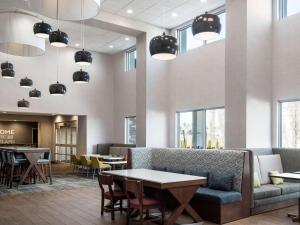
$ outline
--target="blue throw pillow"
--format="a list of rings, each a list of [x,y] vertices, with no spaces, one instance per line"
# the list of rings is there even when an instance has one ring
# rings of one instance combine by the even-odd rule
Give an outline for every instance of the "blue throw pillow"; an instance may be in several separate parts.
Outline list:
[[[232,191],[233,187],[234,176],[220,176],[212,174],[210,174],[209,179],[208,187],[212,189],[224,191]]]
[[[209,172],[205,172],[198,170],[192,170],[188,171],[191,172],[189,174],[191,175],[204,177],[208,178],[209,176]]]

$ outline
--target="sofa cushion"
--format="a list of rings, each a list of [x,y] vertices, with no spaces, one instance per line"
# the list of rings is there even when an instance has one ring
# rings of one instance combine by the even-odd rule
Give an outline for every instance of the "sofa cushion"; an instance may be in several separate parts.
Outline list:
[[[280,173],[277,171],[270,171],[269,174],[269,176],[271,180],[272,184],[277,185],[283,184],[284,183],[284,179],[283,178],[275,177],[272,176],[278,176]]]
[[[209,188],[217,190],[226,191],[232,191],[233,187],[233,183],[234,177],[232,176],[220,176],[210,173],[209,178],[208,184]]]
[[[260,155],[262,156],[257,156],[259,161],[260,170],[262,181],[261,179],[261,184],[269,184],[271,183],[269,175],[270,170],[271,171],[277,171],[282,174],[283,170],[280,155]]]
[[[256,200],[254,200],[254,207],[256,207],[266,205],[274,204],[279,203],[283,201],[292,200],[294,199],[296,203],[300,195],[298,191],[297,193],[292,193],[284,195],[277,196],[269,198],[262,199]]]
[[[253,166],[254,172],[256,172],[258,176],[260,184],[262,181],[260,170],[259,161],[257,156],[255,154],[253,157]]]
[[[261,186],[261,182],[259,178],[259,176],[257,172],[254,172],[253,177],[253,186],[254,188],[259,187]]]
[[[190,170],[189,173],[191,175],[199,176],[208,178],[209,176],[209,172],[205,171],[197,170]]]
[[[195,198],[196,198],[200,201],[198,202],[207,201],[211,201],[223,204],[227,204],[241,201],[242,197],[240,192],[232,191],[228,192],[226,191],[214,190],[209,188],[201,187],[196,191]]]
[[[261,187],[255,188],[254,187],[253,195],[255,196],[253,196],[255,200],[263,199],[277,196],[281,195],[281,188],[271,184],[266,184],[268,185],[262,185]]]
[[[282,190],[281,191],[282,195],[293,193],[300,192],[300,183],[296,183],[284,182],[283,184],[277,185],[275,186],[278,187]]]

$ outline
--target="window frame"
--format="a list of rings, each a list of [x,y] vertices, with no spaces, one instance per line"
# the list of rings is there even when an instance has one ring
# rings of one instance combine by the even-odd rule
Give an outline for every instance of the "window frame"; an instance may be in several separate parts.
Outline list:
[[[178,54],[183,54],[189,51],[189,50],[187,50],[184,52],[181,51],[181,47],[180,32],[191,27],[192,27],[193,20],[192,20],[190,21],[189,21],[183,25],[182,25],[177,28],[176,29],[176,33],[178,41],[178,46],[179,46],[178,50]],[[223,5],[210,11],[207,12],[210,13],[214,14],[219,15],[223,13],[226,13],[226,10],[225,5]],[[206,42],[208,41],[204,40],[202,45],[198,47],[194,48],[193,49],[199,48],[203,46],[205,46],[212,43],[213,42],[208,43]],[[226,38],[226,32],[225,34],[225,38],[219,40],[215,40],[218,41],[222,40]]]
[[[277,123],[278,121],[277,132],[277,136],[278,140],[277,143],[278,147],[283,148],[282,145],[282,105],[283,103],[296,102],[300,102],[300,98],[298,98],[296,99],[280,100],[278,100],[277,108],[278,112],[277,114],[278,116]]]
[[[197,130],[197,126],[194,125],[197,123],[197,119],[195,122],[194,118],[196,113],[200,111],[204,112],[203,118],[204,126],[204,130],[203,128],[204,133],[202,141],[203,141],[204,145],[204,147],[198,149],[206,149],[207,147],[207,139],[206,120],[206,111],[212,110],[223,109],[225,114],[225,106],[221,106],[219,107],[213,107],[197,109],[190,110],[186,110],[176,111],[176,121],[177,123],[175,127],[176,127],[176,147],[179,148],[180,146],[180,113],[191,112],[192,112],[193,121],[192,124],[192,133],[195,134]],[[193,134],[192,141],[193,148],[195,148],[194,143],[195,138]]]
[[[134,68],[129,68],[129,57],[130,59],[129,55],[133,52],[136,52],[136,46],[134,46],[130,48],[125,51],[125,72],[128,72],[132,70],[136,69],[137,61],[137,56],[135,59],[135,64]]]
[[[129,132],[128,125],[128,119],[133,119],[134,117],[136,121],[136,116],[126,116],[125,119],[125,136],[124,134],[125,138],[125,144],[131,144],[133,143],[129,143],[128,139],[129,141],[129,135],[127,134],[129,134],[128,130]],[[134,144],[136,144],[135,142]],[[135,141],[136,143],[136,140]]]
[[[294,15],[295,14],[287,15],[288,11],[288,0],[276,0],[277,2],[277,4],[273,4],[277,6],[277,18],[280,20],[284,19],[290,16]],[[294,14],[300,13],[300,11],[296,13]]]

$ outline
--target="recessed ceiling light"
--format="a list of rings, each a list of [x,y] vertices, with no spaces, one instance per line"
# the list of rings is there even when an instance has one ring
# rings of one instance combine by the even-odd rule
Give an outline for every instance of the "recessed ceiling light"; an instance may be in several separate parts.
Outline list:
[[[80,43],[75,43],[75,46],[78,47],[80,46]]]
[[[173,12],[172,15],[172,17],[177,17],[179,15],[175,12]]]
[[[109,48],[114,48],[114,46],[112,45],[110,45]]]
[[[125,37],[125,40],[128,41],[131,39],[129,37]]]
[[[134,13],[133,12],[133,10],[131,9],[127,9],[127,13],[130,14]]]
[[[207,2],[207,0],[199,0],[202,2]]]

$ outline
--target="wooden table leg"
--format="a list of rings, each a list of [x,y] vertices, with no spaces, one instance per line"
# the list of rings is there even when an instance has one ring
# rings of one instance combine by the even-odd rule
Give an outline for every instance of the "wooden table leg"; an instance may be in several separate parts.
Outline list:
[[[35,168],[37,171],[39,175],[40,175],[44,182],[46,182],[46,179],[43,174],[39,167],[37,166],[37,162],[39,158],[40,158],[42,153],[40,152],[28,152],[24,153],[26,157],[30,164],[26,171],[25,172],[22,176],[20,180],[19,184],[23,184],[23,183],[28,176],[29,173],[32,168]]]
[[[178,201],[179,205],[171,214],[168,218],[165,223],[165,225],[173,225],[184,210],[197,222],[201,222],[202,220],[200,216],[189,204],[189,203],[193,197],[198,188],[198,186],[190,186],[188,187],[174,188],[168,189],[170,193],[174,196],[174,198]]]
[[[296,214],[290,213],[286,214],[289,215],[287,216],[291,218],[293,222],[297,222],[300,223],[300,197],[298,200],[298,215]]]

